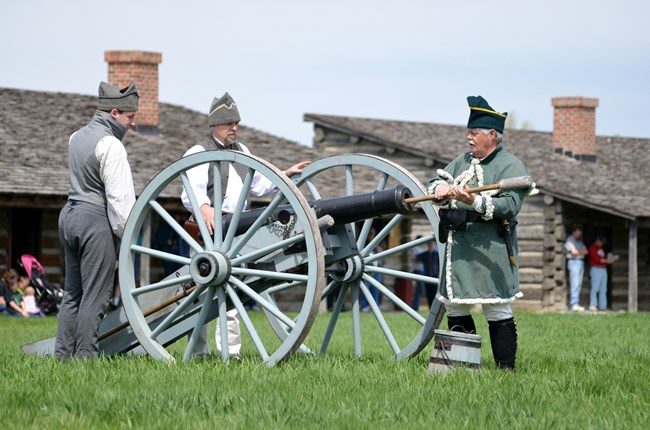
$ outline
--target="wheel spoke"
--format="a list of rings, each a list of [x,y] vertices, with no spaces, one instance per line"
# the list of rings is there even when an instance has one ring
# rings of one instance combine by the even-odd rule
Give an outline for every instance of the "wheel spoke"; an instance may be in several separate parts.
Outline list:
[[[321,196],[319,192],[311,179],[306,179],[305,183],[313,198],[317,200],[321,199]]]
[[[223,214],[221,209],[223,205],[223,195],[221,179],[222,175],[221,173],[223,168],[230,169],[230,163],[225,163],[225,167],[221,161],[215,161],[213,164],[213,207],[215,208],[214,215],[214,228],[213,230],[215,249],[221,249],[223,242]]]
[[[304,241],[304,233],[300,234],[278,242],[269,245],[249,253],[236,257],[231,260],[233,265],[241,265],[260,258],[261,257],[271,254],[279,250],[287,248],[297,243]]]
[[[385,268],[378,266],[371,266],[371,265],[367,267],[366,271],[371,274],[374,273],[378,273],[387,275],[395,277],[414,281],[418,281],[429,284],[435,285],[439,285],[439,279],[437,278],[423,275],[419,275],[414,273],[401,271],[399,270]]]
[[[351,292],[352,307],[351,311],[352,315],[352,322],[353,340],[355,356],[360,357],[362,353],[361,337],[360,318],[360,312],[359,291],[358,284],[356,283],[350,286]]]
[[[188,362],[192,357],[196,343],[207,320],[207,316],[210,310],[210,304],[212,303],[215,293],[216,287],[212,286],[207,288],[207,293],[205,296],[193,329],[191,333],[190,338],[183,357],[183,361]]]
[[[231,278],[232,283],[241,291],[249,297],[256,301],[259,306],[260,306],[269,312],[279,320],[284,323],[287,327],[291,329],[295,327],[295,322],[291,319],[282,313],[275,305],[268,301],[243,282],[236,278]]]
[[[167,278],[159,282],[139,287],[131,291],[132,297],[136,297],[140,295],[167,288],[172,287],[176,287],[192,280],[191,275],[184,275],[179,277]]]
[[[333,309],[332,315],[328,324],[320,349],[320,353],[324,353],[326,352],[332,337],[337,321],[342,310],[346,295],[349,288],[349,284],[343,283],[340,290],[339,295]]]
[[[266,289],[265,293],[270,295],[287,290],[300,286],[306,285],[306,283],[302,281],[292,281],[288,282],[285,282]]]
[[[323,289],[322,297],[323,299],[327,297],[331,293],[333,289],[340,285],[340,282],[333,280]]]
[[[183,265],[187,265],[190,263],[191,259],[187,257],[177,255],[147,247],[139,245],[131,245],[130,248],[132,251],[158,258],[162,260],[170,261],[182,264]]]
[[[394,353],[397,354],[400,350],[399,346],[392,333],[372,295],[368,289],[364,282],[360,282],[359,285],[362,292],[366,298],[371,310],[377,321],[389,344]]]
[[[148,203],[154,211],[159,214],[164,221],[192,248],[195,252],[199,252],[203,250],[200,244],[193,238],[191,236],[180,224],[179,225],[160,204],[154,200],[153,200]]]
[[[403,244],[397,246],[386,250],[384,250],[371,256],[364,257],[364,261],[367,263],[371,263],[377,260],[380,260],[390,256],[402,253],[409,250],[413,249],[416,245],[429,242],[436,239],[430,235],[420,239]],[[370,249],[374,249],[366,246],[362,252],[365,256]]]
[[[396,214],[387,224],[382,230],[377,233],[375,238],[368,244],[364,248],[361,252],[362,255],[368,255],[371,251],[375,249],[378,244],[385,239],[389,234],[398,224],[404,216],[401,214]]]
[[[265,348],[261,339],[239,297],[230,285],[226,285],[226,290],[235,307],[238,311],[239,315],[251,338],[263,361],[268,361],[269,355]]]
[[[345,167],[346,195],[350,196],[354,194],[354,185],[353,170],[353,166],[349,164],[348,163]]]
[[[201,236],[208,250],[214,250],[214,244],[208,230],[207,224],[200,210],[200,206],[192,188],[192,187],[186,172],[181,172],[180,175],[185,190],[189,198],[192,209],[192,213],[201,233]],[[195,240],[194,243],[188,241],[188,242],[196,252],[201,252],[203,249]]]
[[[276,279],[286,281],[291,281],[308,282],[308,275],[296,274],[281,272],[270,271],[237,267],[232,267],[232,274],[238,276],[247,276],[264,278],[269,279]]]
[[[283,201],[284,197],[282,193],[277,193],[271,202],[258,217],[243,235],[239,236],[237,242],[227,251],[227,255],[231,258],[239,253],[245,244],[247,244],[261,226],[268,221],[272,214],[279,205]]]
[[[223,360],[228,361],[229,359],[229,353],[227,320],[228,316],[227,314],[228,310],[227,307],[226,292],[222,287],[217,290],[218,308],[218,316],[217,324],[219,329],[220,337],[220,341],[218,346],[221,350],[220,355]]]
[[[419,323],[423,325],[426,321],[421,315],[416,312],[408,305],[402,300],[389,290],[386,287],[371,276],[367,274],[364,274],[362,279],[368,282],[374,286],[392,302],[409,315]]]
[[[373,219],[371,217],[371,219],[364,220],[362,228],[357,238],[357,247],[358,249],[362,249],[365,242],[366,242],[373,223]]]
[[[248,197],[248,191],[240,193],[233,213],[230,224],[226,233],[223,243],[223,248],[228,249],[231,247],[241,216],[244,210],[245,204]],[[254,171],[252,168],[248,168],[246,175],[243,181],[242,190],[249,190],[254,175]]]
[[[193,304],[194,300],[199,297],[202,292],[206,289],[206,286],[198,286],[187,298],[187,299],[180,303],[180,305],[169,314],[165,318],[152,332],[151,337],[154,339],[161,333],[172,325],[172,324],[177,317],[187,310],[188,307]]]

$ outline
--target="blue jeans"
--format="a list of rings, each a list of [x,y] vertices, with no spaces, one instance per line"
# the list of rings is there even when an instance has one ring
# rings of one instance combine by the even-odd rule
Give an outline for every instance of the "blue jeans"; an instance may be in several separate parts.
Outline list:
[[[425,289],[425,285],[424,283],[420,281],[416,281],[415,286],[412,305],[412,309],[413,309],[417,311],[419,308],[421,297]],[[414,273],[419,275],[423,275],[423,272],[419,270],[415,270]]]
[[[379,290],[374,286],[367,282],[366,284],[376,304],[379,305],[381,300],[381,294]],[[360,300],[360,308],[365,310],[369,308],[369,304],[364,294],[360,292],[359,298]],[[374,277],[378,282],[382,282],[382,274],[375,274]]]
[[[581,289],[584,273],[584,259],[569,259],[567,262],[568,272],[569,270],[570,292],[570,300],[569,305],[577,305],[579,302],[580,289]]]
[[[590,300],[589,308],[594,308],[597,306],[599,310],[604,311],[607,307],[607,299],[606,295],[607,289],[607,269],[600,267],[591,267],[590,270],[591,283]]]

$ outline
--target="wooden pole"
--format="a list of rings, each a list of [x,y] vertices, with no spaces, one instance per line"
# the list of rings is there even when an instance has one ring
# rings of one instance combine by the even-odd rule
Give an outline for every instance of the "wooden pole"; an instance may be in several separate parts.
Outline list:
[[[638,221],[635,219],[629,222],[629,244],[628,267],[628,312],[638,312],[638,272],[637,259],[638,261],[637,252],[637,235]]]

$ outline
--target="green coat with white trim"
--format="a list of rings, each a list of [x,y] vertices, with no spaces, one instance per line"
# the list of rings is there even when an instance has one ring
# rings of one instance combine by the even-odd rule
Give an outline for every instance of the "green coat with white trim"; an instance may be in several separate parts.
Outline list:
[[[518,267],[510,264],[500,219],[515,219],[521,208],[527,190],[510,190],[505,192],[489,191],[480,193],[483,198],[482,208],[486,211],[481,215],[486,222],[468,222],[465,230],[449,232],[440,276],[439,297],[443,303],[463,304],[486,303],[509,303],[522,296],[519,287]],[[469,152],[458,157],[441,171],[438,176],[429,182],[430,193],[441,183],[467,186],[469,188],[497,183],[501,180],[529,175],[522,161],[508,153],[501,143],[490,155],[480,161]],[[512,230],[512,238],[514,255],[517,260],[518,251],[516,229]],[[471,206],[452,200],[452,208],[473,210]]]

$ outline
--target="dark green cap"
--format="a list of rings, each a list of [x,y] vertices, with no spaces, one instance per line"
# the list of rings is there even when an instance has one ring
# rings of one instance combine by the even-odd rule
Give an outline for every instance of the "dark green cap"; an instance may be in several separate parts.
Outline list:
[[[480,96],[471,96],[467,97],[468,104],[470,108],[470,113],[467,128],[472,129],[472,128],[493,129],[503,134],[507,112],[501,113],[494,110],[483,97],[479,95]]]
[[[236,123],[241,120],[237,105],[230,95],[226,92],[220,99],[215,97],[211,105],[209,113],[209,126],[223,124]]]
[[[109,112],[114,108],[122,112],[137,112],[138,110],[139,95],[138,95],[135,83],[132,80],[127,87],[120,89],[119,87],[111,85],[105,82],[101,82],[99,88],[98,109],[102,111]]]

